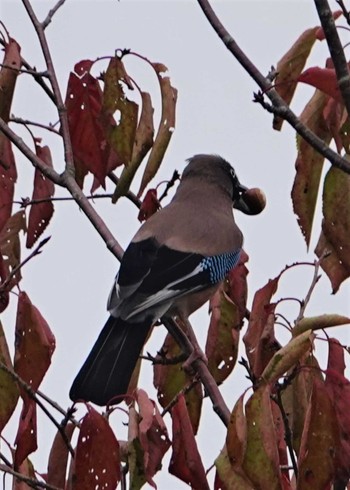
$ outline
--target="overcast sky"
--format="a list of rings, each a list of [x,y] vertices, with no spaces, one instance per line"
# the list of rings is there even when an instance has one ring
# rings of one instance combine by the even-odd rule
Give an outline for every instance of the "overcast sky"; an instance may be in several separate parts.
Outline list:
[[[216,36],[195,1],[142,1],[121,0],[99,1],[67,0],[46,31],[64,96],[69,72],[80,59],[112,55],[117,48],[129,48],[168,67],[173,84],[178,90],[177,125],[161,171],[153,183],[170,177],[174,169],[181,171],[187,158],[197,153],[218,153],[233,164],[242,183],[260,187],[266,192],[268,204],[263,215],[252,217],[237,214],[237,220],[245,236],[245,248],[250,257],[249,274],[250,307],[253,293],[288,264],[299,261],[314,260],[313,250],[318,238],[321,217],[319,212],[309,254],[297,225],[290,198],[296,153],[295,134],[286,124],[280,134],[271,129],[271,116],[252,100],[256,86]],[[26,266],[21,286],[44,315],[56,337],[57,346],[52,365],[40,389],[66,408],[69,404],[68,393],[72,381],[106,320],[106,301],[118,264],[88,221],[73,203],[56,203],[53,221],[44,236],[53,235],[42,255]],[[312,1],[228,1],[212,1],[219,17],[241,47],[265,75],[303,31],[319,23]],[[21,44],[23,57],[40,71],[44,66],[36,37],[20,0],[1,0],[0,17],[14,38]],[[20,76],[12,110],[14,115],[48,123],[57,121],[57,116],[50,102],[27,76]],[[97,200],[96,207],[122,245],[126,246],[138,228],[137,211],[129,202],[123,200],[116,206]],[[224,444],[225,430],[207,400],[204,405],[202,423],[197,440],[206,466],[210,466]],[[343,285],[337,296],[332,296],[328,279],[323,276],[307,309],[307,315],[336,312],[349,315],[349,284]],[[311,280],[313,270],[309,267],[291,271],[284,278],[276,298],[288,296],[304,297]],[[36,469],[45,473],[48,453],[54,433],[51,423],[39,416],[39,451],[32,456]],[[149,69],[138,60],[126,59],[126,67],[144,91],[150,91],[159,109],[157,86]],[[221,389],[230,408],[247,384],[240,365]],[[30,196],[33,169],[26,160],[18,156],[19,188],[17,197]],[[36,131],[52,149],[54,164],[58,170],[64,168],[59,138]],[[167,476],[166,470],[155,478],[159,488],[173,490],[188,488],[175,478]],[[208,321],[205,308],[193,316],[193,324],[203,344]],[[4,327],[12,343],[16,301],[13,295],[11,307],[3,315]],[[311,87],[300,87],[293,107],[298,114],[312,93]],[[326,46],[318,42],[308,66],[325,64]],[[55,1],[32,1],[40,19],[44,18]],[[150,369],[143,369],[141,383],[155,399]],[[165,329],[159,328],[147,349],[154,353],[161,344]],[[342,342],[349,344],[348,329],[343,327],[329,333],[341,335]],[[298,315],[294,304],[283,309],[291,321]],[[119,413],[113,416],[118,427],[125,418]],[[326,343],[318,342],[324,356]]]

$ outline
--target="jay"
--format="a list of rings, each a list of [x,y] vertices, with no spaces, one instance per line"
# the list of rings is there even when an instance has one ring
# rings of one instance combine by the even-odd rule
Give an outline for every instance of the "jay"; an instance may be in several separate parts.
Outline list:
[[[130,379],[148,335],[154,323],[163,317],[179,317],[184,320],[210,298],[228,273],[238,262],[243,240],[242,234],[234,220],[232,208],[236,208],[247,214],[257,214],[246,197],[247,188],[241,185],[232,166],[221,157],[213,155],[197,155],[189,159],[174,197],[168,205],[150,217],[141,227],[124,253],[121,264],[108,300],[108,309],[110,316],[84,364],[74,381],[70,391],[70,398],[74,401],[81,400],[90,401],[101,406],[111,403],[119,403],[127,391]]]

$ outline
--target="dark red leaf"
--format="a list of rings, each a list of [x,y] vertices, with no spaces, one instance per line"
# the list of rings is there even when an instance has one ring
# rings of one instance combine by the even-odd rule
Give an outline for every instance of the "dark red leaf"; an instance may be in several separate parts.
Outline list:
[[[280,275],[271,280],[262,288],[255,293],[247,331],[243,338],[251,369],[255,377],[259,378],[264,369],[274,354],[280,347],[274,336],[274,316],[275,304],[270,304],[272,295],[276,292]]]
[[[298,461],[298,488],[305,490],[326,489],[331,482],[335,474],[336,456],[336,449],[339,443],[339,428],[334,405],[328,394],[327,390],[323,381],[315,378],[311,398],[308,409],[305,422]]]
[[[74,71],[79,77],[83,76],[86,72],[90,72],[90,70],[94,62],[91,60],[85,59],[87,60],[81,60],[80,62],[76,63],[74,67]]]
[[[16,382],[13,377],[1,368],[0,373],[0,434],[10,418],[17,404],[19,396],[19,390]],[[8,347],[1,322],[0,323],[0,362],[10,369],[13,370],[12,362],[11,361]]]
[[[88,407],[88,412],[82,420],[78,441],[75,457],[74,473],[72,479],[72,490],[84,490],[96,488],[114,490],[121,478],[120,465],[119,444],[106,418],[101,415],[91,407]]]
[[[0,231],[2,230],[5,224],[10,217],[11,216],[15,184],[17,180],[17,173],[15,161],[10,141],[0,132]]]
[[[155,189],[149,189],[146,194],[142,202],[138,216],[139,221],[141,222],[146,220],[160,209],[161,206],[159,201],[157,197],[157,190]]]
[[[228,274],[226,278],[225,287],[225,291],[228,296],[235,304],[238,308],[240,317],[240,321],[242,322],[246,314],[247,290],[247,280],[248,270],[245,264],[249,261],[249,257],[246,252],[242,249],[240,256],[239,262]]]
[[[100,116],[102,104],[102,92],[97,79],[87,72],[85,72],[80,79],[76,74],[71,73],[69,78],[67,90],[66,103],[70,133],[75,161],[75,166],[78,167],[78,173],[83,174],[87,170],[91,172],[98,180],[100,185],[104,186],[105,178],[108,172],[107,165],[109,150],[104,130],[100,120]],[[81,169],[77,166],[82,165]]]
[[[29,398],[27,394],[26,400],[24,400],[17,433],[15,441],[16,448],[14,461],[15,469],[17,469],[29,455],[37,449],[37,434],[36,411],[36,404],[34,400]]]
[[[55,188],[54,183],[42,174],[37,167],[35,170],[33,194],[32,195],[32,200],[48,200],[37,204],[32,204],[29,212],[27,238],[26,245],[30,249],[42,234],[51,220],[54,210],[53,204],[50,199],[54,194]],[[36,153],[39,158],[44,161],[49,168],[53,168],[50,150],[47,146],[42,147],[37,144],[36,147]]]
[[[330,338],[328,342],[329,348],[328,363],[326,375],[325,385],[331,400],[335,408],[340,430],[340,444],[337,450],[336,478],[346,483],[350,477],[350,415],[349,411],[350,401],[350,381],[344,376],[345,370],[344,349],[337,339]]]
[[[55,339],[47,323],[39,311],[30,301],[26,293],[22,291],[19,295],[16,323],[16,331],[14,367],[16,372],[34,391],[37,390],[51,362],[51,357],[55,348]],[[26,393],[21,387],[21,396],[26,399]]]
[[[167,451],[171,444],[168,435],[165,424],[154,401],[149,399],[145,391],[140,389],[137,393],[136,397],[139,408],[140,421],[139,426],[139,438],[144,454],[144,468],[146,480],[150,485],[154,486],[153,477],[157,471],[161,468],[161,463],[164,455]]]
[[[67,467],[69,452],[67,444],[64,440],[61,433],[58,431],[54,439],[50,452],[48,464],[47,483],[51,485],[60,488],[65,488]],[[73,423],[69,422],[66,426],[64,430],[68,441],[70,441],[74,430],[76,426]]]
[[[195,490],[210,490],[201,458],[199,453],[188,413],[184,396],[180,395],[178,401],[171,411],[173,432],[173,450],[169,468],[169,472],[191,486]]]

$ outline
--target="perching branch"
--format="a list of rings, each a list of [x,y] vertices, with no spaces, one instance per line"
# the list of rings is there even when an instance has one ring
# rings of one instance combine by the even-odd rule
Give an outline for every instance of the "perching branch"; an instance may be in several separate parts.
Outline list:
[[[30,487],[36,489],[57,490],[61,490],[61,489],[57,487],[35,479],[33,479],[23,474],[13,470],[12,468],[7,465],[0,464],[0,470],[4,472],[4,473],[8,473],[15,477],[17,479],[24,483]]]
[[[348,114],[350,114],[350,76],[348,67],[344,52],[336,27],[332,13],[327,0],[315,0],[315,4],[320,20],[326,39],[337,77],[338,85]]]
[[[306,141],[329,161],[332,165],[349,174],[350,174],[350,165],[348,161],[340,156],[327,145],[322,140],[306,127],[289,107],[272,86],[271,81],[263,75],[245,54],[238,45],[216,15],[208,0],[198,0],[200,7],[215,31],[227,48],[253,79],[270,100],[272,104],[270,111],[287,121]]]

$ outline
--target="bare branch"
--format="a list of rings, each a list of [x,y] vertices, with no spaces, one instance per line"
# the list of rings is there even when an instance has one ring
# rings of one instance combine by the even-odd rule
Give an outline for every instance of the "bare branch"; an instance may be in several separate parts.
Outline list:
[[[42,28],[45,30],[47,26],[51,23],[53,17],[57,11],[65,2],[65,0],[59,0],[55,6],[50,10],[46,18],[42,23]]]
[[[336,3],[338,3],[348,24],[349,26],[350,24],[350,14],[348,10],[345,5],[344,1],[342,0],[336,0]]]
[[[13,66],[1,63],[0,62],[0,67],[6,68],[17,72],[20,73],[32,75],[39,76],[43,78],[47,78],[49,76],[48,75],[47,71],[42,72],[38,72],[34,69],[27,69],[17,68]]]
[[[264,77],[254,64],[250,60],[241,49],[220,21],[213,10],[208,0],[197,0],[209,22],[227,48],[259,86],[271,101],[273,105],[270,111],[286,120],[306,141],[329,161],[333,165],[346,173],[350,174],[350,163],[339,155],[325,144],[324,141],[317,136],[305,126],[273,88],[269,79]]]
[[[320,20],[326,39],[337,77],[338,84],[348,114],[350,114],[350,76],[348,67],[344,52],[336,27],[332,13],[327,0],[315,0],[315,4]]]
[[[43,125],[45,124],[35,122],[30,120],[26,120],[18,117],[12,117],[9,119],[9,123],[10,122],[27,126],[28,125],[38,127],[54,133],[59,136],[61,136],[61,135],[60,131],[55,129],[53,125],[49,124],[50,125]]]
[[[17,479],[25,483],[30,487],[36,489],[57,490],[61,490],[61,489],[57,487],[35,479],[33,479],[25,475],[14,470],[10,466],[6,465],[0,464],[0,470],[4,472],[4,473],[8,473],[15,477]]]

